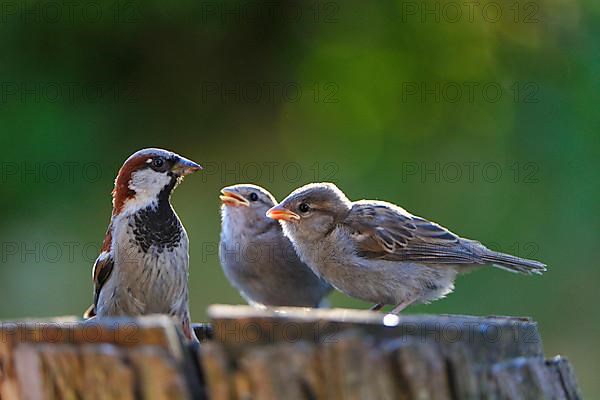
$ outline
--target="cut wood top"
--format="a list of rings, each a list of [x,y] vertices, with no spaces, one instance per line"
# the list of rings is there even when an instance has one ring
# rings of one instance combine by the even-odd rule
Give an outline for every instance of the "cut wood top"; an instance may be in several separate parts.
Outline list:
[[[193,324],[202,342],[198,348],[187,343],[172,320],[164,315],[129,318],[106,318],[87,321],[67,317],[49,320],[0,322],[0,398],[51,398],[48,394],[53,393],[59,398],[136,398],[179,399],[204,398],[205,390],[211,399],[253,398],[258,399],[335,399],[358,398],[388,399],[543,398],[577,400],[581,398],[572,367],[564,357],[545,360],[537,324],[528,318],[492,316],[436,315],[393,315],[370,311],[339,309],[308,309],[288,307],[262,310],[246,306],[213,305],[208,311],[212,323]]]
[[[207,311],[212,321],[215,340],[225,345],[228,351],[235,353],[246,347],[282,342],[294,342],[300,340],[315,342],[326,342],[336,340],[336,335],[349,330],[357,330],[378,340],[397,338],[425,339],[434,341],[444,346],[451,346],[459,344],[469,347],[477,360],[484,362],[494,362],[521,356],[530,357],[543,355],[541,339],[535,322],[527,318],[494,316],[482,317],[458,315],[395,315],[363,310],[333,309],[309,309],[290,307],[285,307],[270,309],[258,309],[246,306],[212,305]]]

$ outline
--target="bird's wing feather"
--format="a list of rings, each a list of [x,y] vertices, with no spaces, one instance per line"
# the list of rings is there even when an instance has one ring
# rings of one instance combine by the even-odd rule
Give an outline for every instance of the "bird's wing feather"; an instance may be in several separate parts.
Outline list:
[[[90,318],[96,315],[96,308],[101,289],[109,278],[112,272],[114,265],[114,260],[108,251],[103,251],[99,256],[93,266],[92,275],[94,287],[94,303],[84,314],[84,318]]]
[[[368,258],[375,258],[398,261],[408,261],[441,264],[461,264],[482,263],[479,256],[474,252],[472,247],[467,244],[472,241],[465,241],[442,226],[411,214],[401,208],[390,203],[361,201],[354,204],[350,213],[345,222],[352,233],[350,237],[354,240],[355,248],[360,256]],[[473,245],[479,244],[473,241]]]

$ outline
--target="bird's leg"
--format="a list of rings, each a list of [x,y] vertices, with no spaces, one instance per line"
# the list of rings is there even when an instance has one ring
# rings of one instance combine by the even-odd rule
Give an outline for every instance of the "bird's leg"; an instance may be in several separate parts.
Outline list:
[[[412,304],[414,300],[408,300],[400,303],[390,312],[393,314],[398,314],[407,307],[411,304]]]
[[[378,303],[374,305],[368,310],[374,311],[378,311],[381,310],[384,306],[384,304],[382,303]]]

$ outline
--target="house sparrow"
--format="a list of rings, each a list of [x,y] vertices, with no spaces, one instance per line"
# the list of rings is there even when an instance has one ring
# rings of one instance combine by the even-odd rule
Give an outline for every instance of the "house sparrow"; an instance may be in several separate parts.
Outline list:
[[[452,291],[456,274],[484,264],[492,264],[505,270],[527,274],[541,274],[546,270],[545,265],[536,261],[524,259],[490,250],[477,241],[461,238],[439,225],[411,214],[402,208],[388,202],[365,200],[352,202],[333,183],[318,183],[304,186],[294,191],[278,205],[266,212],[269,217],[280,221],[285,235],[290,238],[300,258],[318,275],[324,278],[339,290],[350,296],[375,303],[374,309],[379,309],[385,305],[396,305],[392,313],[398,313],[412,303],[426,303],[443,297]]]
[[[84,318],[112,316],[133,316],[159,313],[170,315],[180,323],[184,334],[189,340],[197,340],[191,328],[188,304],[188,238],[185,230],[170,203],[171,193],[184,176],[199,170],[201,166],[174,153],[162,149],[151,148],[138,151],[128,158],[119,171],[112,194],[113,207],[111,220],[101,248],[101,252],[93,267],[94,299],[93,305],[85,312]]]
[[[284,237],[279,223],[266,217],[266,211],[277,203],[273,196],[267,190],[255,185],[241,184],[227,187],[221,190],[221,202],[222,228],[219,254],[222,267],[227,278],[249,304],[257,306],[287,306],[316,307],[331,290],[331,286],[316,276],[305,264],[300,261],[288,239]]]

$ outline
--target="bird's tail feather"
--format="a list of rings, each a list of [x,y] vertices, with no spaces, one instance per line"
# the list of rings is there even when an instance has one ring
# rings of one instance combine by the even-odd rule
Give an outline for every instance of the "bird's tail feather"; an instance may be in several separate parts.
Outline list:
[[[541,275],[542,273],[546,271],[546,265],[538,261],[526,259],[499,252],[490,251],[482,256],[483,260],[492,264],[497,267],[514,273],[533,274]]]

